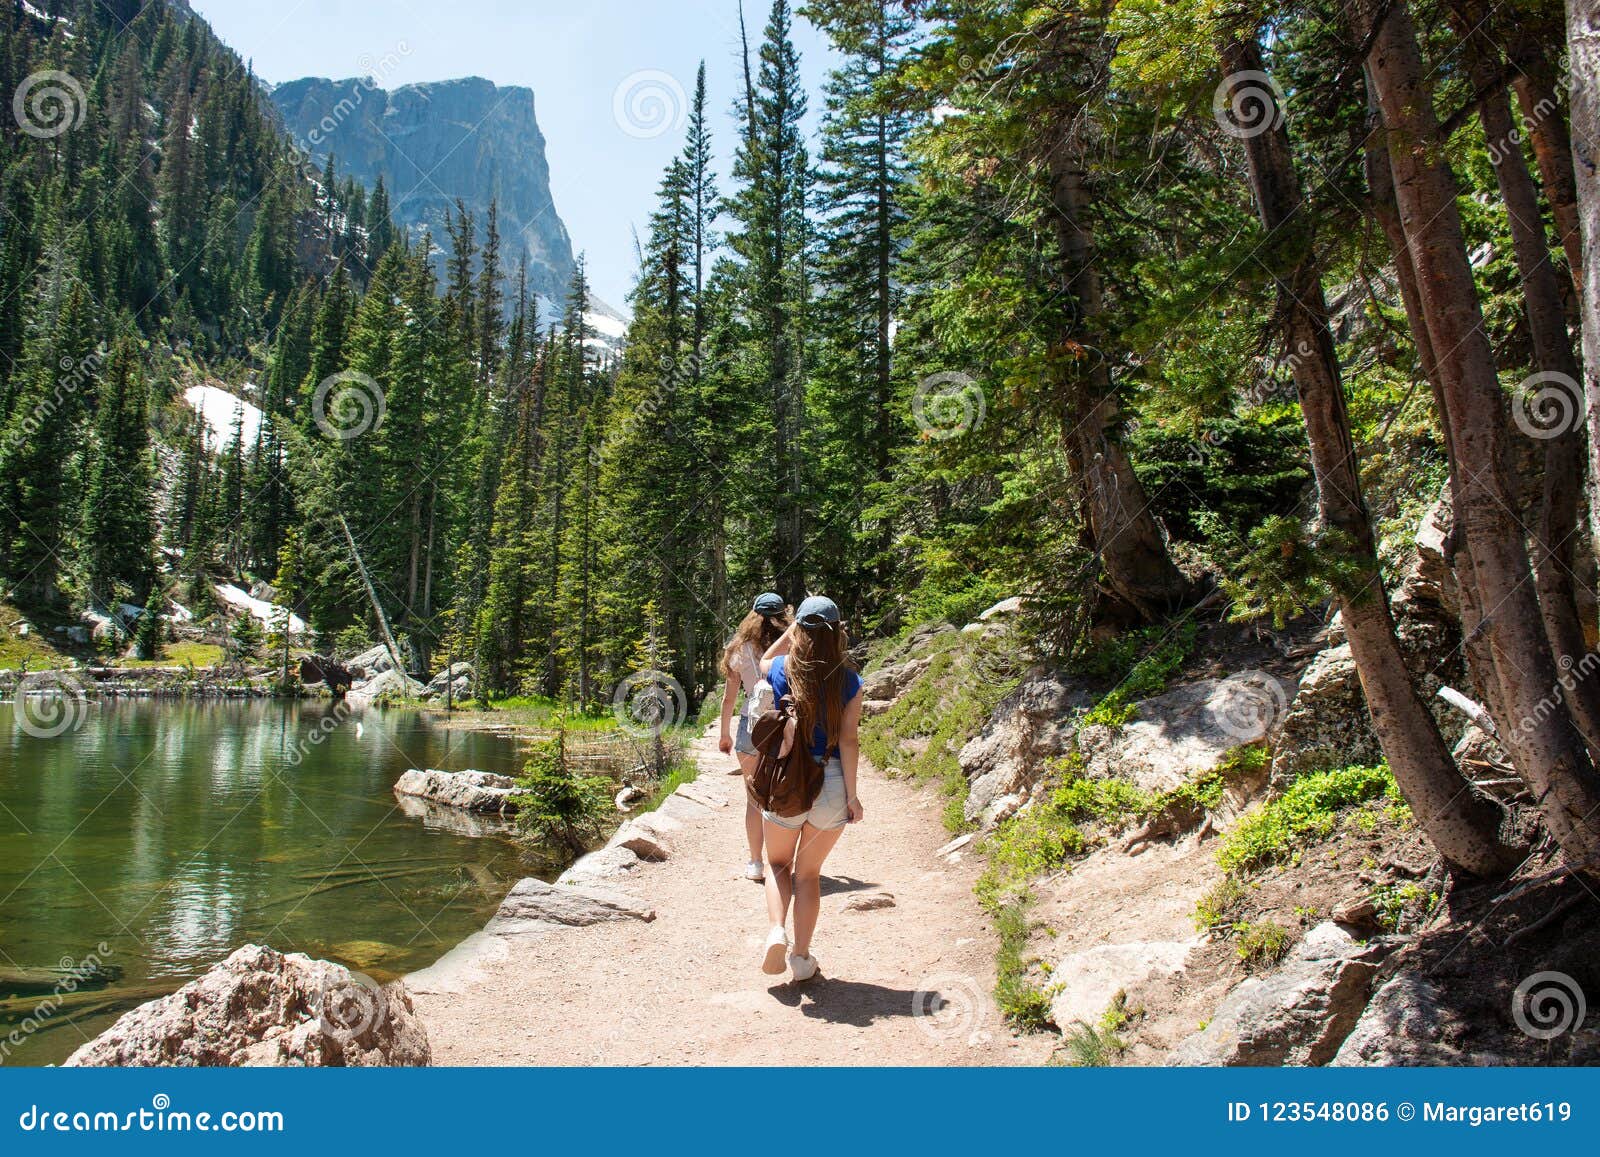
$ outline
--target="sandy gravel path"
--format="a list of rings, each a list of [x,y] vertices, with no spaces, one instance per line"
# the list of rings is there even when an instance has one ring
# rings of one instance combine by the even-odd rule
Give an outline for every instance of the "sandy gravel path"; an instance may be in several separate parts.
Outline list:
[[[742,781],[709,732],[692,746],[701,771],[690,791],[714,805],[697,809],[674,838],[672,859],[643,867],[613,885],[655,908],[656,920],[612,922],[517,937],[479,936],[410,981],[433,1045],[435,1065],[712,1064],[1014,1065],[1043,1063],[1050,1051],[1047,1037],[1013,1037],[992,1006],[995,934],[970,891],[979,866],[969,858],[941,859],[933,854],[946,840],[939,797],[863,767],[859,791],[867,812],[865,822],[848,830],[825,868],[822,914],[813,948],[824,974],[801,985],[758,969],[765,919],[761,886],[737,877],[743,861]],[[845,912],[852,896],[891,892],[894,906]]]

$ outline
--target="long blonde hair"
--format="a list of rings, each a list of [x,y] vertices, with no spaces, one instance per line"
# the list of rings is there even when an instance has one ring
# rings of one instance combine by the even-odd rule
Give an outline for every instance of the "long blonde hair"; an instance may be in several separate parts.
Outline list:
[[[748,648],[752,649],[757,660],[780,638],[790,625],[788,612],[784,611],[772,616],[766,616],[751,610],[741,622],[734,635],[725,648],[720,664],[721,673],[728,678],[734,677],[733,660]]]
[[[785,673],[794,702],[797,733],[804,737],[811,737],[820,723],[826,738],[826,752],[838,745],[844,711],[844,691],[847,673],[854,669],[848,654],[848,642],[843,624],[831,625],[797,630],[785,667]]]

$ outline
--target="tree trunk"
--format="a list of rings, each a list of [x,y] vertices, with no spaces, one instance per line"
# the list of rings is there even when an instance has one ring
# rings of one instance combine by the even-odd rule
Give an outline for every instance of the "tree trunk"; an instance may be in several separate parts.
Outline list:
[[[1505,67],[1500,54],[1484,33],[1488,18],[1482,0],[1453,0],[1450,13],[1459,33],[1470,80],[1477,89],[1490,92],[1477,106],[1490,157],[1507,215],[1538,369],[1550,377],[1550,387],[1566,395],[1568,408],[1557,407],[1557,425],[1536,428],[1544,442],[1544,468],[1538,517],[1533,536],[1533,557],[1537,589],[1546,633],[1559,663],[1571,676],[1564,698],[1592,756],[1600,754],[1600,681],[1588,677],[1589,664],[1582,661],[1588,650],[1577,608],[1573,579],[1573,538],[1577,534],[1584,452],[1577,413],[1580,370],[1567,328],[1560,283],[1552,263],[1534,181],[1526,165],[1507,96],[1502,89],[1491,88]],[[1526,399],[1513,404],[1533,406]]]
[[[1528,27],[1514,17],[1507,24],[1508,52],[1513,68],[1513,84],[1534,151],[1544,189],[1575,287],[1581,289],[1583,276],[1583,249],[1572,145],[1567,124],[1557,98],[1557,77],[1543,46]]]
[[[1600,0],[1567,0],[1566,7],[1570,84],[1569,93],[1577,211],[1581,229],[1581,251],[1594,254],[1600,244]],[[1589,439],[1590,529],[1596,555],[1600,559],[1600,261],[1581,262],[1581,320],[1584,385]]]
[[[1402,224],[1417,273],[1421,302],[1436,359],[1450,436],[1451,474],[1458,523],[1471,554],[1473,577],[1486,614],[1482,623],[1508,715],[1500,720],[1500,738],[1540,805],[1549,830],[1575,866],[1586,872],[1600,870],[1600,781],[1569,713],[1557,696],[1558,669],[1544,631],[1522,526],[1514,516],[1513,493],[1506,476],[1508,459],[1506,408],[1463,240],[1453,177],[1441,158],[1437,125],[1410,14],[1403,0],[1394,0],[1376,29],[1369,0],[1343,0],[1356,41],[1372,45],[1365,62],[1367,80],[1381,110]]]
[[[1314,222],[1304,206],[1287,130],[1277,116],[1261,118],[1273,127],[1245,139],[1251,184],[1264,228],[1279,239],[1296,238],[1298,245],[1265,247],[1288,258],[1275,273],[1293,374],[1306,426],[1317,487],[1319,518],[1341,536],[1339,547],[1359,569],[1359,577],[1336,594],[1376,734],[1402,791],[1441,854],[1453,865],[1477,876],[1501,875],[1515,866],[1521,854],[1501,841],[1502,809],[1467,783],[1457,769],[1434,718],[1416,692],[1401,652],[1380,572],[1368,510],[1365,505],[1340,369],[1329,325],[1321,273],[1313,243]],[[1221,58],[1225,74],[1265,72],[1259,44],[1253,37],[1225,41]]]
[[[1152,621],[1184,605],[1192,586],[1172,562],[1165,539],[1149,507],[1149,501],[1119,437],[1117,397],[1108,362],[1100,350],[1090,350],[1091,366],[1084,370],[1061,361],[1061,371],[1070,379],[1065,383],[1068,456],[1083,493],[1090,537],[1112,591]],[[1074,132],[1066,125],[1049,151],[1048,164],[1055,226],[1067,293],[1077,305],[1078,317],[1093,339],[1106,312],[1087,219],[1088,193]]]

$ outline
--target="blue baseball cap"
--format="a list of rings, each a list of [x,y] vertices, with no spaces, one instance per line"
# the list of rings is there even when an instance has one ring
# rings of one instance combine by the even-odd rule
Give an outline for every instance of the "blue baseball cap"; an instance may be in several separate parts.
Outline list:
[[[766,592],[757,596],[752,607],[752,612],[769,618],[783,613],[786,604],[783,598],[776,593]]]
[[[802,627],[809,628],[830,627],[838,625],[840,621],[840,611],[836,603],[824,596],[810,596],[801,603],[796,613],[796,620]]]

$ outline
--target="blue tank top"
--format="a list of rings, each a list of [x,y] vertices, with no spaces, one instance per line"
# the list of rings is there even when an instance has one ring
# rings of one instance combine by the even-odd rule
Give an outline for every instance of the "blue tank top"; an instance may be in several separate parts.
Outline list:
[[[779,656],[772,660],[767,679],[774,689],[776,701],[791,693],[786,672],[786,656]],[[811,749],[813,757],[820,761],[838,756],[839,752],[837,745],[828,750],[825,729],[819,722],[814,729]],[[862,682],[859,674],[852,670],[846,669],[843,687],[843,705],[848,705],[860,691]]]

